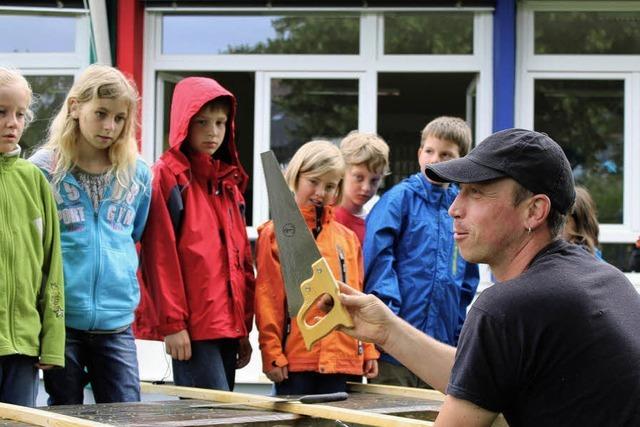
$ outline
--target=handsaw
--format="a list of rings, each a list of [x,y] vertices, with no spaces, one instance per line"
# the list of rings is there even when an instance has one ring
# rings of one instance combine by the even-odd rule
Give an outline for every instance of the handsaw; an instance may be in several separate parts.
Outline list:
[[[339,288],[326,260],[322,256],[308,227],[283,176],[274,153],[268,151],[261,153],[262,164],[267,186],[269,204],[278,246],[281,270],[285,287],[288,313],[291,318],[295,317],[307,349],[310,350],[314,343],[328,334],[340,325],[352,327],[353,321],[339,299]],[[305,317],[318,297],[328,293],[333,299],[333,307],[323,318],[313,325],[306,323]]]

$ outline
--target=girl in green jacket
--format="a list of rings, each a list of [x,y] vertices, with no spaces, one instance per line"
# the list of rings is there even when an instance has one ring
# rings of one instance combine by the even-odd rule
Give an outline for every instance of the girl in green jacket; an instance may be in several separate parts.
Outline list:
[[[25,128],[32,116],[30,108],[32,93],[29,83],[18,72],[0,67],[0,254],[0,353],[0,402],[29,406],[35,406],[38,387],[38,368],[48,369],[54,366],[64,366],[64,347],[65,339],[63,277],[59,227],[55,202],[49,184],[37,167],[19,157],[21,149],[18,143]]]

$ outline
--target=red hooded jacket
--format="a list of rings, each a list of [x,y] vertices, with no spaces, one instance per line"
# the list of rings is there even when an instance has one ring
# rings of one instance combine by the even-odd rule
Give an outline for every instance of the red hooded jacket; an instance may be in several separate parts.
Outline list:
[[[153,167],[152,201],[148,219],[141,243],[141,303],[137,311],[135,330],[137,338],[162,340],[166,336],[186,329],[193,340],[247,337],[252,325],[255,281],[251,251],[245,227],[243,192],[246,188],[248,177],[240,164],[234,141],[234,124],[236,101],[232,94],[212,79],[191,76],[179,82],[176,86],[172,102],[169,140],[170,146]],[[225,140],[213,156],[192,152],[187,156],[182,146],[187,137],[191,118],[207,103],[219,97],[228,97],[230,108]]]

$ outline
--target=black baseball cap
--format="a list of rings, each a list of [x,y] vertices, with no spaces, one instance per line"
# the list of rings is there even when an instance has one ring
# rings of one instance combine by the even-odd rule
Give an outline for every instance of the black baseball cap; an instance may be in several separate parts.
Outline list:
[[[474,183],[505,177],[510,177],[535,194],[544,194],[548,196],[554,208],[561,213],[567,213],[575,202],[575,190],[572,169],[561,147],[546,134],[522,129],[506,129],[490,135],[464,157],[439,163],[427,165],[425,172],[429,179],[439,182]]]

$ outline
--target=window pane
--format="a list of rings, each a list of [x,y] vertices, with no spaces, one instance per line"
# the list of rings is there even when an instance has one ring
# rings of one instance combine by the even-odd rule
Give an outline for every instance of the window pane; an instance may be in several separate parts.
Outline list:
[[[21,15],[0,15],[0,52],[25,53],[71,52],[75,51],[75,24],[76,18],[69,16],[22,15]]]
[[[576,183],[585,186],[590,192],[598,208],[598,218],[600,223],[623,223],[624,129],[623,125],[624,113],[624,82],[620,80],[536,80],[535,85],[535,102],[534,125],[535,129],[547,133],[562,146],[572,166]]]
[[[535,54],[640,54],[640,12],[535,12]]]
[[[384,54],[473,54],[473,13],[461,12],[433,12],[418,14],[386,14],[384,18]]]
[[[390,146],[390,163],[391,175],[385,178],[385,190],[408,176],[417,173],[419,169],[417,153],[421,143],[421,132],[427,123],[438,116],[445,115],[461,117],[472,123],[474,117],[466,117],[467,103],[473,103],[473,96],[467,97],[467,89],[475,77],[475,73],[380,73],[378,77],[378,132]]]
[[[268,16],[214,15],[164,15],[163,20],[163,29],[162,50],[164,54],[359,54],[359,17],[355,15]]]
[[[48,127],[51,121],[58,112],[73,82],[73,76],[25,76],[31,85],[34,95],[34,101],[32,107],[34,114],[34,119],[22,136],[20,143],[23,150],[23,157],[28,157],[35,148],[43,144],[46,140]]]
[[[271,147],[281,164],[287,164],[297,149],[304,143],[314,139],[326,139],[338,144],[342,137],[358,127],[358,80],[326,79],[272,79],[271,84]]]

